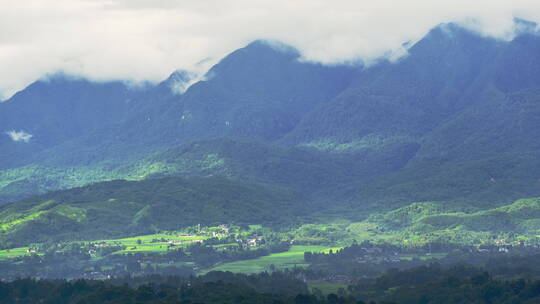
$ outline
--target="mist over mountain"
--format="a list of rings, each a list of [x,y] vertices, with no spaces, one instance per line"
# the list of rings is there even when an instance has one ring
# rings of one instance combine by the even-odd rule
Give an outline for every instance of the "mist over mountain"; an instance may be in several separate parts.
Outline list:
[[[370,66],[348,65],[325,65],[303,61],[296,49],[274,42],[256,41],[226,56],[203,76],[183,71],[175,72],[160,84],[136,88],[121,82],[101,83],[60,75],[36,82],[0,105],[1,170],[0,196],[4,202],[34,194],[115,179],[139,180],[165,176],[204,177],[217,175],[240,181],[244,179],[300,191],[331,209],[376,210],[386,210],[419,201],[436,201],[475,208],[508,204],[518,199],[540,195],[540,185],[537,180],[540,122],[539,112],[540,74],[540,38],[532,27],[524,27],[512,41],[504,41],[482,35],[454,24],[441,24],[408,49],[408,54],[396,61],[383,60]]]
[[[120,82],[106,83],[93,83],[83,79],[57,74],[46,79],[37,81],[8,100],[0,104],[0,128],[2,132],[0,139],[1,150],[0,167],[4,168],[24,164],[26,160],[47,149],[58,145],[75,138],[89,134],[105,125],[120,122],[127,117],[127,113],[135,93],[124,84]],[[28,134],[26,139],[14,137],[10,133]]]

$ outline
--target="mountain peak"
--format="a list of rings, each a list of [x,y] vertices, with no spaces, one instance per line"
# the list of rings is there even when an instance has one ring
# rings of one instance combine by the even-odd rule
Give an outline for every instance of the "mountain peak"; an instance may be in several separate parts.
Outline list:
[[[231,53],[224,58],[207,73],[206,78],[212,78],[216,76],[228,74],[234,75],[239,73],[239,69],[249,70],[249,71],[263,64],[277,66],[296,61],[300,56],[299,52],[292,47],[276,41],[266,40],[255,40],[246,46]]]
[[[533,34],[538,33],[538,24],[535,22],[530,21],[519,18],[514,18],[514,32],[516,36],[517,36],[525,34]]]
[[[256,50],[268,50],[277,51],[282,53],[298,55],[299,57],[299,51],[293,47],[289,45],[276,40],[272,40],[258,39],[260,40],[255,40],[250,43],[242,49],[251,51]]]
[[[81,76],[76,75],[67,73],[63,71],[59,71],[47,74],[36,81],[36,83],[52,83],[56,84],[60,83],[81,82],[89,82],[89,80]]]
[[[198,77],[197,73],[192,72],[184,70],[175,70],[163,83],[175,94],[182,94],[188,89],[190,85],[197,81]]]
[[[480,34],[477,33],[458,24],[454,23],[442,23],[430,30],[426,36],[421,40],[430,40],[447,41],[458,40],[463,37],[468,36],[473,36],[480,37]]]
[[[444,54],[448,54],[453,52],[470,51],[480,49],[492,49],[498,40],[496,38],[484,36],[479,33],[455,23],[443,23],[430,30],[426,35],[409,49],[409,54],[415,54],[422,57],[426,56],[430,57],[435,56],[440,56]]]

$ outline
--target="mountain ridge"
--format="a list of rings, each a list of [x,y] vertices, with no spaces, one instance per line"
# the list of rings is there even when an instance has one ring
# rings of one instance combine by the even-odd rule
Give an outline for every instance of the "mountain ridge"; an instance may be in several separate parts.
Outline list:
[[[51,190],[120,178],[135,180],[168,176],[201,177],[223,175],[238,181],[244,179],[299,191],[313,200],[342,212],[348,208],[365,213],[375,210],[395,208],[417,201],[438,201],[457,206],[471,205],[480,208],[491,208],[520,198],[540,196],[540,192],[534,172],[538,165],[539,100],[540,76],[538,72],[540,37],[528,30],[521,31],[512,41],[502,41],[487,37],[452,24],[446,24],[433,29],[425,37],[409,48],[407,55],[394,62],[382,61],[373,66],[325,66],[300,60],[300,54],[292,48],[258,41],[232,53],[219,62],[199,81],[180,94],[171,90],[171,81],[191,81],[190,75],[182,72],[174,73],[161,84],[136,92],[128,106],[122,104],[121,119],[111,119],[100,128],[86,127],[80,136],[69,136],[60,143],[33,150],[40,136],[32,137],[28,143],[0,142],[5,147],[3,161],[5,179],[0,184],[0,197],[6,201]],[[69,170],[78,181],[72,182],[61,176],[63,170]],[[5,123],[7,130],[24,131],[19,125],[12,126]],[[87,103],[96,96],[83,94]],[[120,95],[126,89],[119,86]]]

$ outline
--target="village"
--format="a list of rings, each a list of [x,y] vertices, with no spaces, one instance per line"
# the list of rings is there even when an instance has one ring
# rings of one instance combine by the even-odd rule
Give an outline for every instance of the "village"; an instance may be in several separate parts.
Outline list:
[[[198,225],[181,231],[165,231],[154,234],[144,235],[121,239],[105,240],[99,240],[87,242],[71,242],[52,244],[34,244],[28,247],[18,256],[0,262],[10,265],[1,276],[9,279],[10,268],[16,268],[19,273],[25,268],[29,273],[36,273],[40,277],[59,277],[68,274],[72,277],[79,277],[91,279],[103,279],[111,277],[126,275],[141,275],[159,273],[164,273],[174,275],[192,275],[201,270],[226,262],[255,258],[269,254],[279,248],[286,250],[289,246],[288,242],[264,237],[269,233],[257,225],[243,228],[231,225],[221,225],[213,227],[204,227]]]
[[[538,247],[523,241],[509,240],[504,238],[494,239],[481,245],[444,245],[432,243],[413,247],[407,247],[396,244],[363,242],[324,251],[323,249],[337,246],[330,243],[315,245],[309,245],[314,239],[309,237],[299,238],[295,232],[279,233],[258,225],[239,226],[223,224],[209,227],[197,225],[178,231],[162,231],[152,234],[142,235],[119,239],[101,240],[82,242],[48,243],[34,244],[22,250],[14,249],[10,259],[0,259],[3,271],[2,278],[12,278],[17,273],[32,273],[44,278],[66,277],[96,279],[132,275],[166,274],[175,275],[194,275],[215,269],[229,271],[244,271],[246,266],[233,266],[236,262],[245,261],[242,265],[262,263],[260,270],[272,271],[289,267],[309,267],[309,269],[323,269],[330,273],[332,268],[345,270],[349,267],[359,267],[366,271],[361,275],[370,276],[374,269],[400,268],[428,263],[462,259],[479,260],[493,256],[510,255],[520,252],[534,253],[538,251]],[[343,274],[334,273],[329,277],[313,279],[317,282],[344,282],[348,280]],[[277,258],[278,263],[259,261],[262,257],[280,256],[285,253],[284,258]],[[323,238],[316,242],[325,242]]]

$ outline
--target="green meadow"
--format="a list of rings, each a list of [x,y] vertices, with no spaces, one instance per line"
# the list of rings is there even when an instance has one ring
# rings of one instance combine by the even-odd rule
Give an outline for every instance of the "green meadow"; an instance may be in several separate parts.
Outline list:
[[[266,256],[260,257],[256,259],[244,260],[222,264],[204,272],[213,271],[227,271],[239,273],[256,273],[269,270],[273,264],[276,269],[281,269],[297,267],[304,267],[308,265],[304,260],[304,252],[327,252],[330,250],[338,250],[342,248],[338,247],[316,246],[311,246],[293,246],[286,252],[276,253]]]
[[[20,247],[22,248],[17,248],[2,250],[0,250],[0,260],[2,260],[14,258],[22,256],[29,255],[28,251],[28,247]]]
[[[105,243],[110,246],[125,246],[126,249],[115,252],[115,254],[121,254],[139,252],[166,252],[171,248],[186,247],[189,245],[199,241],[203,241],[209,238],[208,236],[196,235],[182,235],[178,233],[170,233],[168,234],[162,233],[145,235],[119,239],[94,241],[94,243],[101,244]]]

